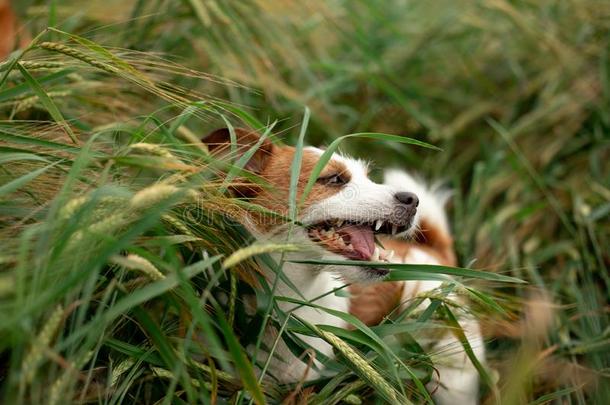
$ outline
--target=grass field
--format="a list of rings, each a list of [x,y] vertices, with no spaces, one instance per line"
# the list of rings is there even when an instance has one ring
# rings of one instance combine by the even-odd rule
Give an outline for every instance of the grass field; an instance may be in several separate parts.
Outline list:
[[[231,218],[261,208],[229,196],[225,173],[240,174],[239,164],[212,158],[198,139],[221,125],[247,126],[274,133],[277,141],[294,145],[302,132],[308,145],[328,145],[342,135],[366,132],[400,135],[437,145],[442,151],[358,136],[343,140],[340,149],[374,162],[374,178],[386,167],[410,168],[453,189],[449,210],[460,265],[477,271],[456,278],[485,329],[489,364],[480,393],[487,404],[610,404],[610,250],[610,2],[598,0],[363,1],[213,0],[17,1],[13,5],[32,40],[0,65],[0,402],[8,404],[123,403],[284,403],[343,404],[428,401],[423,385],[434,372],[416,339],[418,330],[442,323],[439,310],[450,308],[446,290],[436,292],[424,319],[414,309],[404,312],[403,329],[365,328],[341,332],[307,327],[279,309],[270,288],[251,288],[256,283],[267,286],[257,269],[271,260],[268,253],[293,248],[285,245],[260,246]],[[305,349],[296,332],[341,337],[340,354],[329,366],[329,376],[311,384],[284,386],[259,378],[249,345],[256,345],[265,322],[278,326],[297,353]],[[241,296],[256,292],[258,313],[247,314]],[[527,282],[517,285],[500,276],[511,276]],[[358,366],[364,357],[370,367]]]

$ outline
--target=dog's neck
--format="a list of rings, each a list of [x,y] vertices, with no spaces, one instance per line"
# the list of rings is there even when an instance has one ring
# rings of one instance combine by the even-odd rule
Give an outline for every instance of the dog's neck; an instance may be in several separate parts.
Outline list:
[[[281,271],[289,283],[280,278],[277,282],[275,295],[289,298],[300,301],[307,301],[308,305],[283,302],[279,305],[283,310],[288,311],[300,306],[294,313],[298,316],[307,316],[305,320],[314,324],[323,323],[339,326],[343,323],[339,318],[329,315],[322,310],[314,308],[314,306],[328,307],[337,310],[347,311],[349,304],[349,299],[336,293],[345,289],[345,283],[330,272],[317,270],[310,265],[284,261]],[[265,269],[267,279],[273,284],[277,273],[270,269]],[[281,260],[281,254],[273,254],[276,263]],[[290,259],[305,259],[292,254]]]
[[[280,278],[277,282],[275,293],[275,297],[286,297],[303,302],[299,304],[279,300],[280,309],[312,325],[329,325],[337,327],[346,327],[345,323],[338,317],[334,316],[319,307],[326,308],[345,313],[349,311],[349,298],[336,294],[337,291],[345,290],[345,283],[329,272],[312,270],[312,265],[284,262],[281,271],[292,285],[288,284]],[[312,336],[298,335],[310,347],[328,357],[333,357],[333,348],[322,339]],[[304,362],[294,359],[289,367],[300,377],[304,370]],[[267,268],[265,274],[268,280],[273,284],[277,273]],[[280,254],[271,255],[277,263],[280,259]],[[310,370],[310,378],[315,378],[318,374]],[[321,368],[321,364],[316,360],[316,367]]]

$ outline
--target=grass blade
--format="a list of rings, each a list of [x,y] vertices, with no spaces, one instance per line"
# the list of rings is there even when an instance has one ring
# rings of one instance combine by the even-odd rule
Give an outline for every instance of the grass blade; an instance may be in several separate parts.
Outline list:
[[[306,106],[297,143],[295,146],[295,152],[291,167],[291,172],[289,194],[289,216],[294,222],[297,217],[297,187],[300,175],[301,169],[304,138],[310,118],[310,110]]]
[[[455,316],[448,306],[443,304],[441,307],[441,311],[443,311],[446,316],[446,322],[451,328],[452,333],[457,337],[464,349],[468,357],[477,370],[481,378],[494,394],[496,401],[499,397],[499,394],[491,376],[475,354],[469,341]]]
[[[66,132],[74,143],[79,144],[71,128],[57,107],[35,78],[20,64],[18,62],[17,66],[23,76],[39,99],[53,118]]]
[[[17,190],[26,184],[42,174],[48,170],[60,162],[56,162],[51,164],[31,172],[24,175],[1,186],[0,187],[0,197],[13,192]]]
[[[491,281],[510,283],[522,284],[527,282],[514,277],[493,273],[456,267],[450,267],[435,265],[405,264],[393,263],[386,263],[359,261],[341,260],[292,260],[291,262],[298,263],[320,265],[354,266],[361,267],[370,267],[383,268],[392,270],[385,281],[391,281],[410,280],[412,272],[417,272],[415,277],[419,277],[423,274],[438,275],[438,274],[473,278]]]

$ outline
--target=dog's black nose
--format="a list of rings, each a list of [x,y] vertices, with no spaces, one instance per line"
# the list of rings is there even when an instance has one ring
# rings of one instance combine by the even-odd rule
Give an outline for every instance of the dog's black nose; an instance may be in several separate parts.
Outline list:
[[[398,192],[395,194],[395,198],[401,203],[406,205],[411,208],[416,208],[419,204],[419,200],[417,196],[413,193],[409,192]]]

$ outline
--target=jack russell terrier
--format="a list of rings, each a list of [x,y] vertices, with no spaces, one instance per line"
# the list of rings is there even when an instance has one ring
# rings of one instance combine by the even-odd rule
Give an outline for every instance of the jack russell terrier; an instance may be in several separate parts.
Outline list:
[[[286,254],[282,271],[299,292],[280,280],[277,285],[276,295],[297,299],[315,300],[316,305],[353,314],[369,326],[376,325],[420,294],[440,287],[442,281],[417,281],[381,282],[389,271],[383,268],[383,262],[456,266],[452,240],[444,209],[447,194],[433,190],[423,183],[401,171],[387,171],[382,185],[369,180],[366,162],[334,153],[301,206],[298,216],[301,227],[266,220],[259,214],[253,213],[241,221],[257,239],[284,243],[288,241],[302,247],[298,252]],[[230,129],[222,128],[211,133],[202,140],[214,156],[225,157],[232,153],[242,156],[259,142],[260,146],[247,162],[244,168],[260,177],[272,187],[263,187],[246,181],[236,187],[236,194],[250,198],[254,203],[287,217],[291,167],[295,153],[295,147],[275,145],[252,130],[234,129],[237,144],[231,150]],[[426,339],[426,347],[439,353],[431,356],[436,372],[427,387],[438,404],[456,403],[463,405],[478,403],[478,373],[452,331],[445,331],[440,335]],[[280,339],[268,371],[285,383],[318,378],[320,373],[293,354]],[[342,319],[313,307],[303,306],[295,310],[295,303],[281,302],[280,307],[315,325],[321,324],[348,328]],[[310,176],[323,151],[313,147],[305,147],[302,152],[301,168],[297,185],[297,201],[299,201]],[[484,361],[484,348],[478,322],[467,315],[461,314],[459,321],[478,359]],[[306,259],[335,260],[355,260],[379,262],[379,267],[367,267],[301,264],[292,262]],[[333,348],[320,338],[304,335],[301,339],[322,355],[333,358]],[[350,282],[349,294],[324,294],[343,287]],[[277,334],[270,330],[263,341],[271,347]],[[266,277],[272,281],[276,274],[267,268]],[[414,239],[404,240],[410,234],[415,234]],[[383,248],[377,246],[376,239],[380,241]],[[419,306],[425,309],[427,300]],[[319,370],[322,364],[314,362]]]

